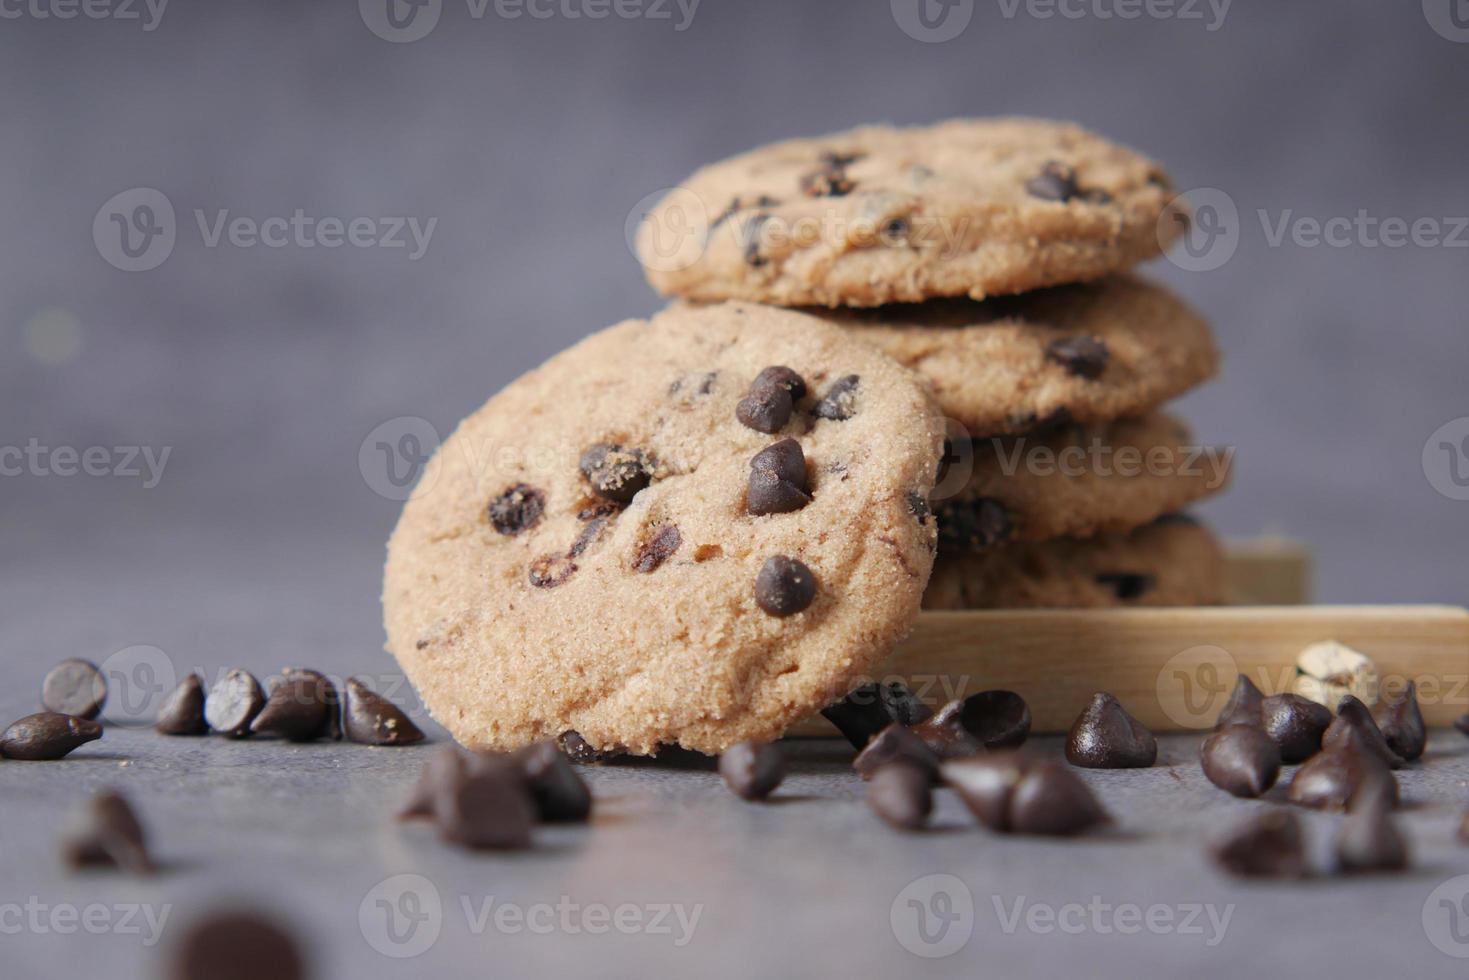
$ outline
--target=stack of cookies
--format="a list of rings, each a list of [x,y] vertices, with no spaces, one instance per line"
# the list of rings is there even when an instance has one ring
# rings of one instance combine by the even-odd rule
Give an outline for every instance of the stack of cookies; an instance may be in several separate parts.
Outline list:
[[[944,464],[930,499],[939,525],[939,552],[923,605],[931,609],[1204,605],[1223,599],[1223,556],[1213,536],[1181,511],[1225,485],[1230,456],[1196,444],[1187,427],[1159,407],[1215,375],[1218,358],[1207,323],[1176,296],[1130,271],[1167,248],[1189,220],[1156,163],[1077,127],[1036,119],[959,120],[917,129],[873,127],[761,148],[700,170],[647,215],[637,245],[650,282],[661,292],[698,305],[737,300],[805,309],[883,351],[920,377],[948,419]]]

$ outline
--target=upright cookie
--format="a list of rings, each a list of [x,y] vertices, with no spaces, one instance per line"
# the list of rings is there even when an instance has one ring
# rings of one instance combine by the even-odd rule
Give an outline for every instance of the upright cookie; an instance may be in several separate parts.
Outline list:
[[[944,554],[938,558],[923,604],[927,610],[1058,608],[1154,607],[1212,605],[1222,602],[1225,591],[1224,553],[1211,533],[1187,518],[1174,515],[1128,533],[1104,534],[1088,540],[1068,539],[1010,544],[986,554]]]
[[[885,356],[810,315],[747,304],[668,310],[647,322],[630,321],[594,335],[511,384],[461,424],[432,461],[389,543],[384,599],[388,644],[434,716],[469,748],[509,749],[574,730],[593,749],[650,753],[666,743],[712,754],[743,740],[767,740],[843,694],[905,634],[917,613],[935,548],[935,522],[926,504],[941,454],[943,420],[919,381]]]
[[[982,551],[1014,541],[1033,541],[1129,530],[1223,490],[1227,484],[1233,455],[1226,449],[1197,445],[1186,425],[1167,415],[1156,414],[1092,427],[1064,425],[1041,434],[981,440],[951,448],[935,496],[934,509],[939,521],[940,548],[944,551]],[[957,490],[966,466],[969,470],[968,480]]]
[[[1145,414],[1215,375],[1219,360],[1208,325],[1193,309],[1163,288],[1133,276],[1116,276],[1091,285],[1061,287],[987,301],[949,300],[830,314],[833,320],[925,378],[944,412],[975,437],[1023,433],[1045,423],[1066,420],[1089,424]]]
[[[1158,255],[1181,231],[1187,219],[1157,163],[1073,125],[1026,118],[959,119],[917,128],[870,127],[767,146],[701,169],[650,211],[639,230],[637,248],[650,283],[662,293],[703,301],[746,299],[780,305],[869,306],[947,296],[982,298],[1101,278]]]

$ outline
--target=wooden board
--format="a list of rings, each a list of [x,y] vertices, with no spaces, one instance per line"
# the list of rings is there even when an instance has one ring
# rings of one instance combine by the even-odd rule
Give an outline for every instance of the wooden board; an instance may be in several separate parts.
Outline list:
[[[996,687],[1017,691],[1030,703],[1037,731],[1065,731],[1094,692],[1105,690],[1117,696],[1128,710],[1155,731],[1200,730],[1211,727],[1239,672],[1245,672],[1267,694],[1289,689],[1297,654],[1312,642],[1337,639],[1374,659],[1386,690],[1411,678],[1417,682],[1424,716],[1432,726],[1446,725],[1469,709],[1469,609],[1440,606],[1249,606],[1153,610],[941,612],[922,613],[912,634],[874,679],[901,678],[930,704]],[[835,731],[820,717],[792,729],[792,735],[831,735]]]

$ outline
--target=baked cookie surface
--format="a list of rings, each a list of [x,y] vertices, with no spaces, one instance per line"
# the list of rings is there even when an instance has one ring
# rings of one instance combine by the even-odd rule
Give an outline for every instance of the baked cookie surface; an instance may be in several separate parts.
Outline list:
[[[985,554],[940,555],[922,605],[929,610],[1052,608],[1092,608],[1215,605],[1223,601],[1225,590],[1224,552],[1211,532],[1185,517],[1169,517],[1128,533],[1100,535],[1088,540],[1066,539],[1012,544]]]
[[[1029,118],[956,119],[924,127],[869,126],[813,139],[799,139],[763,147],[700,169],[652,209],[639,228],[636,247],[650,283],[662,293],[703,301],[745,299],[780,305],[869,306],[947,296],[981,298],[1100,278],[1161,254],[1188,221],[1163,171],[1153,161],[1074,125]]]
[[[1215,376],[1220,362],[1209,327],[1199,314],[1164,288],[1132,276],[1117,276],[1089,285],[1059,287],[1019,296],[982,301],[948,300],[829,314],[834,321],[924,377],[944,412],[975,437],[1024,433],[1048,421],[1069,420],[1087,424],[1144,414]]]
[[[511,384],[463,422],[430,463],[389,542],[384,591],[387,643],[436,719],[468,748],[505,750],[575,730],[591,748],[647,754],[668,743],[712,754],[742,740],[775,738],[791,723],[838,699],[906,633],[918,611],[935,547],[935,522],[927,506],[943,442],[943,420],[919,381],[879,352],[802,313],[738,303],[668,310],[649,321],[629,321],[592,336]]]
[[[1186,425],[1163,413],[1096,426],[1063,425],[1046,432],[973,442],[950,449],[934,498],[941,550],[980,552],[1012,542],[1087,537],[1100,533],[1126,531],[1182,509],[1226,488],[1233,456],[1228,450],[1198,445]]]

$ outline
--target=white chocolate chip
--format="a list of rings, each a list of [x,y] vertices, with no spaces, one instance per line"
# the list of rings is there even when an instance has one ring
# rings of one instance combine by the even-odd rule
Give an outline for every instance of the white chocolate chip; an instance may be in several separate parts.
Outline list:
[[[1321,704],[1334,711],[1341,698],[1348,694],[1354,695],[1370,707],[1378,701],[1379,681],[1377,670],[1372,660],[1362,653],[1336,641],[1325,641],[1308,646],[1298,657],[1294,691],[1299,695]]]

